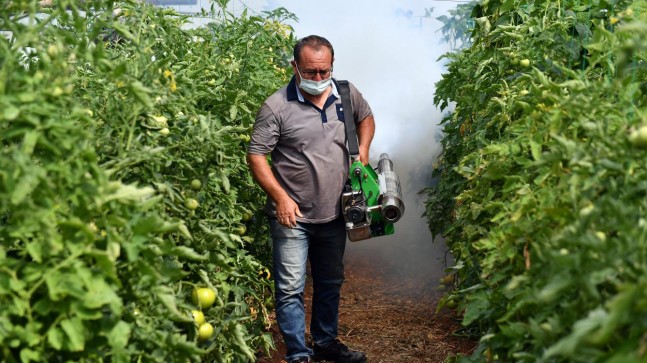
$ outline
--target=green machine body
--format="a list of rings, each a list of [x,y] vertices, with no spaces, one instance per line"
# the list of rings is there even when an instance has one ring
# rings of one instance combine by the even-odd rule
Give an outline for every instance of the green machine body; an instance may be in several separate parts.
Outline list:
[[[350,167],[348,180],[341,198],[342,209],[346,225],[346,229],[349,240],[358,241],[380,236],[394,234],[395,230],[394,225],[402,216],[405,208],[402,199],[402,193],[399,179],[393,170],[393,163],[387,154],[382,154],[379,159],[378,166],[375,170],[369,165],[364,165],[359,161],[354,161]]]

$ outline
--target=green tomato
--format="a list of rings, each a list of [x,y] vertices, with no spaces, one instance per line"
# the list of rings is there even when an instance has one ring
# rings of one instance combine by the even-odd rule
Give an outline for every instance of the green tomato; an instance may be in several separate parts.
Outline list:
[[[185,201],[185,206],[187,209],[194,210],[198,208],[199,204],[200,203],[196,200],[192,198],[187,198]]]
[[[193,303],[199,306],[203,309],[211,307],[214,303],[216,299],[216,291],[210,288],[195,288],[192,293]]]
[[[202,185],[201,181],[197,179],[193,179],[191,182],[190,187],[191,185],[191,189],[196,190],[196,191],[201,189]]]
[[[203,341],[209,339],[213,334],[214,329],[212,325],[209,323],[204,323],[199,326],[198,331],[198,336],[199,340]]]
[[[245,225],[244,224],[240,224],[235,230],[236,234],[238,234],[240,236],[244,235],[246,233],[247,229]]]
[[[633,145],[640,148],[647,148],[647,125],[643,125],[645,126],[642,126],[638,129],[633,131],[629,136],[629,140],[631,143]]]
[[[205,317],[202,311],[198,310],[192,310],[191,312],[194,319],[195,323],[199,326],[205,323]]]
[[[55,57],[60,53],[59,48],[56,44],[50,44],[47,49],[47,53],[50,57],[54,58]]]
[[[453,283],[454,279],[454,275],[452,274],[450,274],[445,276],[440,279],[440,284],[447,285]]]
[[[523,59],[519,61],[519,64],[523,67],[529,67],[530,65],[530,60],[528,59]]]

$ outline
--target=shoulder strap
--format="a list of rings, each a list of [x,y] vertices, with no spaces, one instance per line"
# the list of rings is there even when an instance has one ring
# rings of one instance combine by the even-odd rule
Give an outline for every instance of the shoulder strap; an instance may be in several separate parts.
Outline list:
[[[359,149],[354,116],[351,102],[349,81],[345,80],[337,80],[339,87],[340,94],[344,115],[346,134],[350,156],[354,159],[359,156]]]

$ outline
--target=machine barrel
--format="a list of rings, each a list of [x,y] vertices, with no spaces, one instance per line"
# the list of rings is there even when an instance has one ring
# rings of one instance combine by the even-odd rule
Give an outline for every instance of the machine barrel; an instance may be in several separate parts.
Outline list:
[[[393,170],[393,162],[386,153],[381,154],[377,169],[378,179],[378,183],[380,190],[380,194],[378,198],[378,202],[381,206],[381,214],[385,221],[391,223],[397,222],[402,216],[404,212],[404,205],[402,201],[402,193],[399,179]]]

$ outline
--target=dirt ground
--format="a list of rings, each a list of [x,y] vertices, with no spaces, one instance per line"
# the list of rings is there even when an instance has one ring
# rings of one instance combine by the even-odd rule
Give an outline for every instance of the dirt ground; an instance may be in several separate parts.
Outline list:
[[[340,306],[339,339],[353,349],[364,351],[370,363],[428,362],[441,363],[451,356],[458,354],[468,355],[476,348],[476,342],[461,334],[461,327],[453,311],[444,309],[436,313],[436,306],[441,294],[438,288],[438,278],[429,275],[430,261],[418,258],[411,258],[406,264],[395,262],[383,254],[371,253],[367,249],[359,250],[347,249],[345,260],[346,280],[342,289],[342,297]],[[269,357],[261,357],[257,363],[283,363],[285,348],[275,323],[271,328],[278,349]],[[305,301],[307,311],[311,305],[311,285],[307,283]]]

